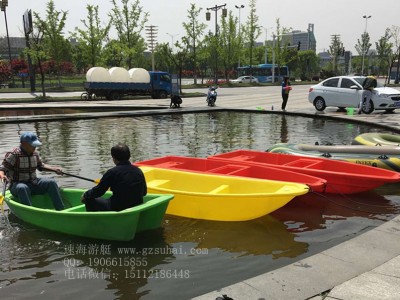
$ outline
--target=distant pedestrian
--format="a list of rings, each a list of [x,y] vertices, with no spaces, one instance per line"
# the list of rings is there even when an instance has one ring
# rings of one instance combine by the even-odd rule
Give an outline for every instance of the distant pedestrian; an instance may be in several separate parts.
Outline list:
[[[291,85],[289,81],[289,77],[285,76],[283,81],[282,82],[281,86],[282,88],[282,103],[281,107],[282,111],[286,111],[286,107],[289,96],[289,93],[292,89]]]

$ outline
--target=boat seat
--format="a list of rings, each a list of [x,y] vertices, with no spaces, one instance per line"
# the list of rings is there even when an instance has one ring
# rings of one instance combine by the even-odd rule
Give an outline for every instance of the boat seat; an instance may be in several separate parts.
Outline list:
[[[82,212],[86,211],[85,203],[80,205],[69,208],[63,210],[63,212]]]
[[[252,167],[248,166],[239,166],[241,167],[237,166],[239,167],[235,170],[228,173],[226,174],[231,175],[240,175],[238,176],[242,175],[242,172],[245,171],[249,170]]]
[[[292,166],[296,167],[307,168],[313,166],[313,167],[322,163],[319,161],[303,159],[299,159],[285,164],[283,165],[285,166]]]
[[[224,166],[211,169],[207,172],[222,174],[231,174],[229,173],[234,172],[242,169],[242,167],[238,166],[231,165],[228,165]],[[244,168],[246,168],[245,166]]]
[[[209,192],[209,194],[215,194],[226,193],[228,191],[229,187],[229,185],[220,185],[220,186],[216,188]]]
[[[147,185],[150,187],[160,187],[160,186],[165,184],[169,182],[170,182],[170,180],[154,179],[155,180],[151,180],[147,182]]]

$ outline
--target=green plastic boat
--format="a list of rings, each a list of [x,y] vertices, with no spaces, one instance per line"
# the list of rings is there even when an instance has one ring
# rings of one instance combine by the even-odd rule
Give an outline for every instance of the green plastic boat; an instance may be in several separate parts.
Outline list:
[[[53,231],[79,236],[98,239],[126,241],[131,240],[135,237],[136,232],[139,232],[160,227],[169,203],[169,201],[173,199],[173,195],[165,194],[149,194],[144,197],[144,204],[118,212],[113,211],[105,212],[87,212],[84,205],[80,200],[84,190],[78,189],[61,189],[62,196],[66,209],[62,211],[56,211],[53,206],[50,198],[46,195],[36,195],[32,196],[32,202],[33,206],[29,206],[19,203],[18,200],[7,191],[5,201],[12,212],[20,219],[28,223]],[[107,192],[105,196],[110,196],[111,192]]]

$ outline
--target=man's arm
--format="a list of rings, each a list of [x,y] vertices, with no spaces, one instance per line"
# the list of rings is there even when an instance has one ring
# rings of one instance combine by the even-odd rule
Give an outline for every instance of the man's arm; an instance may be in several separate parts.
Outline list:
[[[81,200],[83,203],[87,200],[85,199],[97,198],[103,196],[110,187],[111,186],[112,178],[113,176],[109,169],[103,176],[98,184],[84,193],[81,198]]]
[[[46,170],[52,171],[59,175],[63,175],[62,168],[58,166],[53,166],[42,163],[38,168],[40,171],[43,170],[45,171]]]
[[[9,169],[13,169],[15,164],[16,159],[15,158],[15,154],[14,156],[11,152],[7,152],[9,153],[6,153],[5,157],[0,166],[0,180],[5,181],[9,181],[9,179],[6,175]]]

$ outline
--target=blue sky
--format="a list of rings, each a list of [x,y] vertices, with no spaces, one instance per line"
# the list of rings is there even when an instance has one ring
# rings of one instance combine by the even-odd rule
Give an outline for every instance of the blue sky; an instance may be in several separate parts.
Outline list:
[[[314,24],[317,43],[317,52],[328,49],[332,35],[336,34],[340,35],[345,49],[355,52],[354,47],[364,30],[366,23],[362,15],[371,15],[367,28],[374,46],[376,41],[383,35],[386,28],[393,25],[400,26],[399,16],[400,8],[400,0],[386,0],[382,2],[367,0],[337,0],[333,1],[319,0],[283,0],[279,1],[265,0],[257,0],[256,5],[259,18],[259,25],[267,29],[267,36],[269,40],[276,27],[276,18],[280,19],[281,26],[290,27],[295,30],[305,31],[310,23]],[[213,32],[215,25],[214,12],[209,23],[205,19],[206,8],[227,3],[228,10],[232,10],[235,16],[239,16],[239,10],[235,6],[245,5],[240,14],[242,25],[247,19],[249,11],[248,1],[223,1],[219,2],[206,0],[202,1],[174,0],[170,1],[162,0],[142,0],[141,5],[150,15],[148,25],[158,26],[158,42],[171,42],[173,34],[174,41],[181,38],[185,34],[181,24],[187,21],[187,13],[191,3],[196,3],[196,6],[204,8],[201,13],[205,23],[209,25]],[[54,2],[57,10],[68,11],[66,33],[74,30],[75,26],[79,26],[80,20],[85,18],[87,4],[99,5],[100,15],[105,19],[112,6],[110,0],[55,0]],[[38,12],[41,16],[45,17],[46,0],[10,0],[6,11],[10,36],[23,36],[22,17],[23,13],[28,9]],[[6,32],[5,27],[4,16],[0,20],[0,36],[5,36]],[[266,34],[265,29],[257,41],[264,41]],[[218,12],[218,19],[222,14]]]

